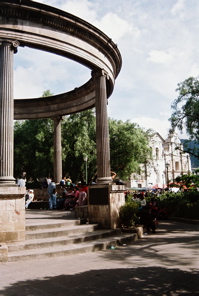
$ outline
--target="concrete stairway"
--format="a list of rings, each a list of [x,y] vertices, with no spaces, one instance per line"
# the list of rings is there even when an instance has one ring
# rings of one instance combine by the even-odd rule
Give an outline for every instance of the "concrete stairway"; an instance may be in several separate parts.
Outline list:
[[[26,238],[24,242],[13,243],[8,245],[8,262],[17,261],[21,261],[45,258],[66,256],[66,255],[89,252],[92,252],[105,249],[132,242],[137,239],[137,233],[129,233],[125,234],[118,230],[100,230],[96,224],[80,224],[80,220],[76,219],[72,220],[59,221],[48,221],[48,223],[37,222],[37,225],[26,225]]]

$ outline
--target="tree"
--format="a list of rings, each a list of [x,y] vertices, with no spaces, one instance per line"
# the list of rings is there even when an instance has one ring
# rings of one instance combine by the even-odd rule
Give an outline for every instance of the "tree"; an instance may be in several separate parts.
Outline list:
[[[197,174],[194,174],[190,175],[183,175],[176,178],[176,182],[181,184],[187,187],[187,188],[191,188],[196,190],[199,186],[199,175]]]
[[[31,177],[34,179],[41,177],[45,177],[53,174],[53,124],[52,120],[48,119],[36,119],[38,120],[33,120],[15,121],[14,128],[14,174],[17,178],[22,172],[26,172],[27,177]],[[44,97],[52,95],[49,90],[48,90],[43,93],[42,97]]]
[[[198,78],[190,77],[183,82],[178,84],[177,92],[178,91],[179,91],[179,95],[178,97],[174,102],[172,106],[173,110],[174,110],[172,114],[170,119],[171,123],[173,129],[177,128],[182,131],[185,127],[187,133],[190,137],[190,139],[197,140],[198,142],[199,138],[199,82]]]
[[[14,163],[15,165],[14,174],[17,178],[23,171],[27,173],[27,177],[32,177],[35,179],[41,177],[45,177],[52,174],[53,170],[53,130],[52,121],[49,119],[38,119],[34,120],[16,121],[14,127]]]
[[[148,134],[141,129],[138,125],[129,121],[124,122],[120,120],[120,121],[109,119],[110,138],[110,142],[111,164],[111,170],[115,171],[121,178],[127,180],[132,173],[139,172],[140,168],[140,164],[145,162],[148,157],[149,159],[151,150],[148,144]]]
[[[88,171],[88,181],[96,174],[96,157],[95,124],[95,118],[93,110],[87,110],[80,113],[73,114],[65,117],[62,123],[62,144],[63,166],[63,175],[69,174],[74,182],[78,181],[85,181],[85,163],[84,158],[87,157]]]

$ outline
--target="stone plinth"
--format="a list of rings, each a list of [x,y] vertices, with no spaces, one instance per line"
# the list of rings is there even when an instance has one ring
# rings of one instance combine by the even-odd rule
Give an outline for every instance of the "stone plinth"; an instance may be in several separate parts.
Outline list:
[[[0,186],[0,210],[1,208],[0,215],[0,244],[10,242],[21,241],[25,239],[25,197],[26,187],[9,186],[9,187],[4,186]]]
[[[119,214],[119,210],[121,206],[125,204],[125,196],[124,192],[126,188],[124,185],[94,185],[89,188],[89,202],[88,207],[89,219],[89,223],[98,223],[101,228],[109,228],[114,229],[120,227]]]

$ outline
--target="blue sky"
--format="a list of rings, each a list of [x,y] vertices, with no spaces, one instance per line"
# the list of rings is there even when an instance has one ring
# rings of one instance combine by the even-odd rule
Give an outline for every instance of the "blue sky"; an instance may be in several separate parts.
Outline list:
[[[192,0],[97,0],[37,0],[40,2],[69,12],[89,22],[100,29],[112,39],[117,44],[122,56],[123,62],[122,70],[116,80],[114,92],[109,99],[108,110],[109,117],[124,121],[129,120],[138,124],[145,129],[151,128],[160,133],[165,139],[170,125],[168,119],[172,112],[171,105],[177,96],[176,88],[178,83],[191,76],[197,77],[199,73],[199,1]],[[77,63],[52,54],[26,48],[20,48],[15,57],[15,97],[17,98],[41,96],[44,91],[48,89],[55,94],[70,90],[86,82],[90,77],[90,71]],[[179,134],[180,138],[184,136]]]

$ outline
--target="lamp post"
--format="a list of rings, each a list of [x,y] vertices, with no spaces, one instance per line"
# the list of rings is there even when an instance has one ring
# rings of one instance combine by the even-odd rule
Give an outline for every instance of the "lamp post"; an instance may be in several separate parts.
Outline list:
[[[85,173],[86,181],[86,185],[88,182],[87,169],[87,164],[88,156],[86,155],[84,156],[85,166],[85,171],[86,175]]]
[[[168,175],[168,171],[169,163],[167,163],[165,164],[166,170],[166,176],[167,188],[168,186],[169,180]]]

